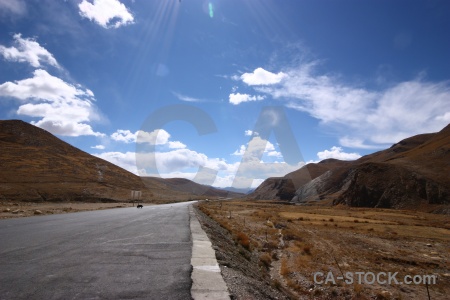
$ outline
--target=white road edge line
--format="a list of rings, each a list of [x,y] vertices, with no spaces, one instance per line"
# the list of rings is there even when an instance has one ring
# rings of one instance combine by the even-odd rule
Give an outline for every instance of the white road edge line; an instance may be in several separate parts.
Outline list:
[[[221,274],[219,265],[216,259],[215,254],[210,241],[206,234],[201,227],[193,208],[191,204],[189,206],[191,235],[192,241],[192,251],[191,264],[193,268],[191,279],[192,277],[191,297],[195,300],[211,299],[218,300],[229,300],[230,298],[227,286]]]

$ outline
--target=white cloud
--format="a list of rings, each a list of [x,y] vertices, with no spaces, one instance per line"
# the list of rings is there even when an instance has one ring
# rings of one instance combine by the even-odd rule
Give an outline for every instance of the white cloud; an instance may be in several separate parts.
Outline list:
[[[127,130],[120,130],[120,129],[118,130],[112,134],[111,133],[111,138],[116,141],[120,141],[126,143],[132,143],[136,142],[136,139],[137,133],[132,133],[131,131]]]
[[[345,137],[339,138],[339,142],[342,146],[350,148],[367,149],[382,149],[387,147],[390,145],[378,144],[379,145],[371,144],[373,145],[366,144],[364,140],[359,138],[352,138],[347,136],[343,136]]]
[[[247,145],[241,145],[238,150],[231,154],[237,156],[242,156],[246,154],[253,159],[257,159],[262,158],[263,154],[266,154],[271,157],[281,158],[282,154],[276,150],[274,144],[258,136],[254,136],[251,140]],[[250,143],[252,147],[248,147]],[[250,153],[246,153],[247,150]]]
[[[331,127],[337,131],[342,145],[346,145],[358,148],[379,148],[413,135],[425,132],[434,132],[440,130],[448,124],[448,117],[446,113],[450,112],[450,82],[429,82],[419,79],[392,84],[389,88],[378,90],[371,90],[366,88],[344,83],[339,75],[316,74],[317,63],[311,62],[286,71],[287,76],[277,86],[263,86],[255,87],[255,91],[265,93],[276,99],[284,100],[288,107],[305,112],[317,119],[324,125]]]
[[[105,146],[103,145],[98,145],[90,147],[93,149],[104,150],[105,148]]]
[[[202,102],[202,100],[197,98],[192,97],[180,94],[181,93],[172,92],[179,100],[187,102]]]
[[[237,150],[230,155],[240,156],[243,156],[245,152],[246,148],[246,146],[245,145],[241,145],[238,150]]]
[[[344,150],[340,147],[333,146],[330,150],[325,150],[317,153],[318,158],[321,160],[332,158],[342,160],[355,160],[361,157],[362,156],[357,153],[347,153],[342,151]]]
[[[299,162],[294,165],[290,165],[283,162],[267,163],[262,160],[273,161],[281,156],[274,144],[261,138],[254,133],[248,151],[245,145],[240,146],[234,155],[244,155],[241,162],[228,163],[225,159],[210,157],[206,154],[189,149],[179,141],[171,142],[169,133],[161,129],[144,134],[147,138],[142,140],[141,146],[137,153],[106,152],[96,155],[142,176],[177,177],[192,179],[199,183],[222,187],[232,186],[242,188],[255,187],[268,177],[283,176],[303,166],[305,162]],[[127,142],[139,140],[138,132],[134,133],[128,130],[118,130],[114,136],[116,140]],[[153,144],[157,143],[168,147],[156,149],[152,147],[145,151],[145,143]],[[162,138],[156,142],[158,132],[162,133]]]
[[[157,129],[151,132],[142,131],[140,130],[136,132],[136,142],[139,143],[146,143],[154,145],[164,145],[168,143],[170,136],[168,132],[163,129]]]
[[[237,105],[243,102],[254,101],[260,101],[264,99],[266,97],[264,96],[259,96],[261,95],[253,96],[247,94],[233,93],[229,95],[229,102],[232,104]]]
[[[246,130],[245,132],[245,136],[252,136],[253,135],[253,131],[251,130]]]
[[[97,157],[101,158],[114,164],[137,175],[138,175],[142,172],[138,172],[136,165],[136,157],[134,152],[128,152],[124,153],[120,152],[103,152],[105,153],[95,154],[91,154]]]
[[[186,145],[178,141],[169,141],[167,144],[170,149],[181,149],[186,148]]]
[[[437,116],[436,119],[438,121],[443,121],[449,123],[450,121],[450,111],[448,112],[445,113],[445,114]]]
[[[141,176],[179,177],[191,179],[195,178],[196,182],[203,184],[210,184],[221,187],[232,186],[243,188],[254,187],[268,177],[278,176],[282,176],[303,166],[303,161],[293,165],[282,163],[263,163],[260,158],[263,153],[269,156],[277,156],[281,154],[275,150],[275,146],[271,142],[266,142],[259,137],[255,137],[250,150],[250,155],[246,154],[244,163],[237,162],[229,163],[224,159],[220,158],[209,157],[205,154],[187,148],[173,149],[168,148],[164,151],[154,150],[147,152],[138,152],[137,154],[130,152],[123,153],[119,152],[107,152],[94,155],[109,161]],[[130,132],[122,131],[122,136],[127,136]],[[244,145],[240,147],[242,152],[246,150]],[[170,145],[171,142],[167,140],[166,145]],[[235,178],[236,174],[239,174],[239,178]],[[197,170],[202,170],[198,175]]]
[[[147,143],[153,145],[167,145],[171,149],[179,149],[186,148],[186,145],[178,141],[168,141],[171,135],[163,129],[157,129],[151,132],[139,130],[133,133],[129,130],[123,130],[119,129],[111,135],[111,138],[116,141],[127,143],[137,143],[142,144]]]
[[[0,45],[0,54],[7,60],[11,61],[24,62],[28,62],[32,66],[36,68],[41,67],[43,63],[59,68],[60,67],[53,55],[39,44],[36,40],[28,38],[22,38],[20,33],[13,36],[15,46],[7,47]]]
[[[26,79],[13,82],[6,82],[0,85],[0,97],[9,97],[18,99],[22,102],[29,102],[19,106],[17,113],[23,115],[41,119],[41,120],[30,122],[55,134],[70,136],[90,135],[99,136],[103,136],[103,134],[98,132],[94,132],[88,122],[101,120],[101,116],[97,113],[93,103],[95,100],[92,91],[68,83],[57,77],[52,76],[46,70],[38,69],[33,72],[33,77]]]
[[[0,12],[16,14],[17,15],[24,15],[26,12],[26,5],[24,1],[20,0],[0,0]]]
[[[268,177],[281,176],[298,169],[304,165],[303,161],[293,166],[285,163],[262,163],[259,161],[248,162],[241,167],[239,162],[233,163],[227,163],[224,159],[216,158],[210,158],[206,155],[189,149],[177,149],[166,152],[146,153],[138,153],[138,156],[133,152],[107,152],[93,155],[104,159],[140,176],[156,176],[165,178],[176,177],[191,179],[195,178],[198,183],[205,184],[212,184],[213,186],[222,187],[234,186],[240,188],[255,187]],[[209,168],[209,171],[203,172],[198,176],[196,170],[200,167]],[[238,168],[240,172],[240,178],[235,178]],[[150,169],[156,165],[157,171]]]
[[[280,83],[286,76],[287,78],[287,74],[280,72],[276,74],[265,70],[262,68],[256,68],[253,73],[245,73],[240,76],[241,80],[248,85],[270,85]]]
[[[90,20],[95,22],[101,26],[105,28],[118,28],[122,26],[134,23],[134,18],[127,8],[124,4],[117,0],[93,0],[93,3],[86,0],[83,0],[78,6],[80,11],[80,15]]]

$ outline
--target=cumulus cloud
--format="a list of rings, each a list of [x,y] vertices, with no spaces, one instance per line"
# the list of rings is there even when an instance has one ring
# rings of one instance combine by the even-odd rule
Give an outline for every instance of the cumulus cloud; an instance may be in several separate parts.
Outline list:
[[[244,134],[246,135],[244,136],[252,136],[253,135],[253,131],[251,130],[246,130]]]
[[[280,72],[276,74],[265,70],[262,68],[257,68],[251,73],[245,73],[240,76],[240,79],[245,83],[252,86],[255,85],[270,85],[280,83],[286,76],[287,78],[287,74]]]
[[[38,69],[33,72],[33,77],[26,79],[13,82],[6,82],[0,85],[0,97],[6,97],[18,99],[24,104],[20,105],[17,111],[18,114],[41,119],[30,123],[45,129],[55,134],[70,136],[90,135],[99,136],[103,136],[103,133],[95,132],[87,122],[98,121],[101,117],[93,104],[95,100],[94,95],[89,89],[85,89],[78,85],[76,86],[66,82],[59,78],[51,75],[46,70]]]
[[[137,175],[138,175],[142,172],[139,172],[136,166],[136,156],[134,152],[102,152],[104,153],[91,154],[97,157],[101,158],[114,164]]]
[[[262,140],[258,135],[250,148],[241,162],[228,163],[224,158],[209,157],[204,153],[199,152],[186,148],[181,148],[173,149],[169,148],[156,150],[155,148],[148,152],[142,151],[136,153],[132,152],[107,152],[96,154],[95,155],[109,161],[141,176],[178,177],[193,179],[202,184],[209,184],[220,187],[232,186],[242,188],[256,187],[261,182],[268,177],[278,176],[282,176],[303,166],[303,162],[292,165],[283,162],[267,163],[263,162],[261,158],[264,153],[268,157],[272,156],[281,157],[280,153],[276,151],[275,147],[272,143]],[[116,137],[120,136],[125,137],[137,134],[126,131],[118,131]],[[236,155],[243,155],[246,148],[243,144],[241,147],[241,153],[236,152]],[[164,139],[165,145],[170,145],[170,139]],[[132,139],[123,138],[124,142]]]
[[[362,156],[357,153],[345,153],[341,147],[333,146],[330,150],[326,150],[318,152],[317,155],[320,160],[322,160],[332,158],[342,160],[355,160],[361,157]]]
[[[293,165],[289,165],[285,163],[261,163],[259,160],[245,163],[241,166],[239,162],[229,163],[225,160],[220,158],[210,158],[206,154],[188,149],[177,149],[164,152],[143,153],[125,152],[108,152],[93,154],[140,176],[154,176],[166,178],[175,177],[194,179],[201,184],[211,184],[217,187],[226,187],[233,186],[239,188],[254,188],[260,184],[266,177],[282,176],[303,166],[303,162]],[[199,177],[196,170],[202,167],[211,171],[201,172]],[[235,177],[239,168],[239,177]],[[157,172],[152,168],[157,167]]]
[[[134,23],[134,18],[128,9],[124,4],[117,0],[93,0],[92,3],[86,0],[83,0],[78,6],[80,15],[90,20],[95,22],[104,28],[118,28],[122,26]]]
[[[339,133],[342,146],[351,146],[357,148],[373,149],[383,147],[415,134],[438,131],[447,125],[450,113],[450,82],[429,82],[420,78],[392,84],[388,88],[373,90],[363,87],[345,83],[340,75],[317,74],[317,63],[311,62],[286,70],[283,79],[279,84],[271,86],[259,86],[253,87],[256,91],[284,101],[287,107],[305,112],[317,119],[324,125],[331,127]]]
[[[105,148],[105,146],[103,145],[98,145],[90,147],[93,149],[104,150]]]
[[[118,130],[112,134],[111,133],[111,138],[116,141],[118,141],[126,143],[132,143],[136,142],[136,139],[137,133],[133,133],[129,130],[122,130],[120,129]]]
[[[258,136],[254,136],[251,140],[247,145],[241,145],[238,150],[231,154],[233,155],[238,156],[243,156],[247,150],[252,153],[248,153],[251,157],[259,160],[265,154],[271,157],[281,158],[282,154],[276,150],[274,145],[269,141],[265,140]],[[251,147],[247,146],[251,143]]]
[[[234,105],[237,105],[244,102],[255,101],[260,101],[264,99],[266,97],[264,96],[259,96],[261,95],[253,96],[252,96],[248,94],[233,93],[229,95],[229,102]]]
[[[13,35],[14,41],[14,46],[10,47],[6,47],[0,44],[0,53],[5,60],[19,62],[27,62],[32,66],[36,68],[41,67],[44,63],[55,67],[60,68],[60,67],[53,55],[47,50],[40,45],[36,40],[29,38],[22,38],[21,33]]]
[[[127,143],[137,143],[141,144],[145,143],[153,145],[165,145],[172,149],[179,149],[186,148],[186,145],[178,141],[169,141],[171,135],[163,129],[157,129],[151,132],[139,130],[134,133],[129,130],[123,130],[119,129],[110,136],[113,140],[122,142]]]

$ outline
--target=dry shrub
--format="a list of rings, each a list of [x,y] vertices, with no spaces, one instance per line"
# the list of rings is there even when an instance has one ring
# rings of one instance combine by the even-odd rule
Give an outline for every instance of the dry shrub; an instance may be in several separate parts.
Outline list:
[[[240,244],[245,248],[249,250],[250,250],[250,239],[247,234],[246,234],[243,232],[238,232],[236,236],[236,241]]]
[[[273,250],[278,249],[278,243],[276,241],[270,240],[269,241],[264,243],[263,246],[263,248],[269,250],[269,251]]]
[[[272,252],[272,256],[271,254],[272,259],[277,261],[278,259],[279,261],[278,253],[276,251]]]
[[[309,245],[305,245],[303,248],[303,252],[308,255],[311,255],[311,248],[313,248]]]
[[[230,223],[224,220],[219,223],[224,229],[225,229],[229,232],[232,232],[232,227]]]
[[[280,273],[283,277],[287,277],[285,276],[289,275],[290,271],[288,265],[288,260],[286,258],[282,258],[280,270]]]
[[[265,252],[261,254],[259,258],[259,265],[265,267],[267,269],[269,269],[271,265],[272,261],[271,256],[267,253]]]
[[[287,229],[283,229],[282,233],[283,235],[283,240],[286,241],[302,241],[302,237],[300,237],[300,233],[296,231],[293,229],[289,229],[285,228]]]
[[[363,286],[360,284],[355,284],[354,287],[354,292],[356,296],[361,296],[363,291]]]

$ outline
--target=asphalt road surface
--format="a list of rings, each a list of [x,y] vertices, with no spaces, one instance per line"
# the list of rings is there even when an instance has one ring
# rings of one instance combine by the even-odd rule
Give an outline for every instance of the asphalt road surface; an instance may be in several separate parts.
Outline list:
[[[0,299],[190,299],[191,277],[191,246],[188,203],[154,206],[144,206],[143,210],[134,207],[75,213],[4,220],[0,220]]]

